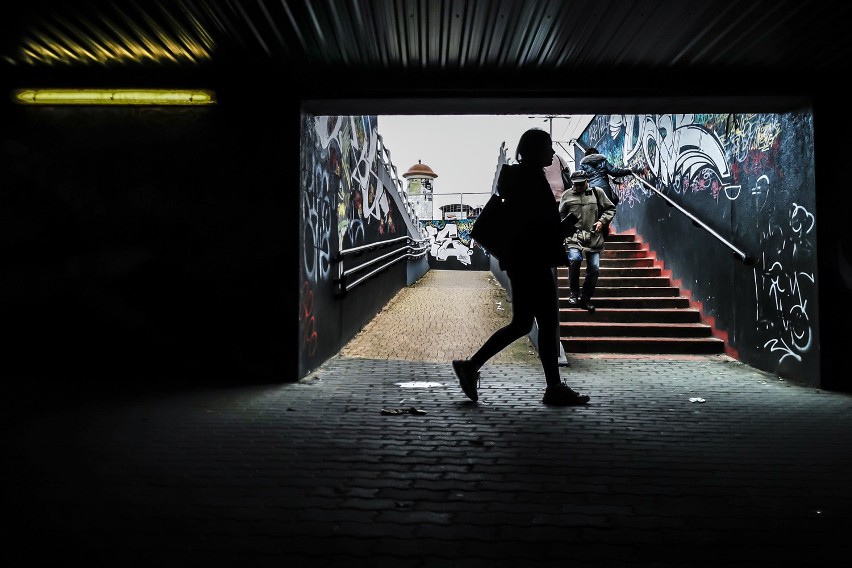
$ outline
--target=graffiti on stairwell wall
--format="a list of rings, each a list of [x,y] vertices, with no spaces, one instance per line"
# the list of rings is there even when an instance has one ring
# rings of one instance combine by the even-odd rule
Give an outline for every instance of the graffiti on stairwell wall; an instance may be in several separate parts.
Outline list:
[[[430,268],[436,269],[459,270],[488,270],[490,266],[487,252],[470,238],[470,231],[476,219],[457,219],[452,221],[438,220],[432,220],[420,221],[429,239],[429,247],[428,260]]]
[[[339,141],[340,129],[336,130],[336,136],[329,135],[328,130],[320,129],[306,115],[302,129],[305,138],[301,158],[303,166],[301,201],[301,270],[302,285],[300,297],[300,329],[302,352],[310,356],[316,353],[318,342],[318,316],[313,309],[318,305],[315,299],[316,291],[330,279],[331,257],[335,244],[336,223],[335,219],[336,195],[341,166],[341,146],[332,140]]]
[[[608,138],[622,140],[618,145],[601,140],[595,143],[602,152],[604,147],[611,150],[607,155],[616,163],[640,168],[646,177],[653,179],[655,187],[679,194],[709,192],[715,200],[723,194],[729,199],[736,199],[740,190],[738,183],[734,180],[724,142],[717,131],[709,124],[696,122],[698,115],[680,114],[676,115],[610,115],[606,131]],[[653,191],[632,178],[626,177],[616,189],[625,206],[632,207],[639,205],[652,196]]]
[[[323,340],[323,333],[339,333],[339,318],[333,310],[333,281],[338,275],[334,257],[339,250],[352,248],[397,237],[398,228],[405,234],[405,224],[378,177],[378,148],[377,121],[375,116],[316,116],[304,114],[302,118],[301,233],[301,278],[300,317],[301,355],[309,368],[312,358],[323,361],[331,354],[318,352],[318,347],[327,344]],[[334,349],[334,341],[328,343]]]
[[[759,261],[748,270],[749,301],[743,300],[745,290],[728,291],[712,268],[682,268],[685,283],[717,320],[722,321],[744,360],[750,356],[768,370],[789,364],[813,365],[817,355],[814,320],[816,316],[816,227],[813,179],[812,118],[811,114],[713,114],[597,115],[579,140],[584,147],[594,145],[614,163],[640,169],[642,178],[733,243],[742,247]],[[631,176],[617,181],[616,190],[621,198],[614,225],[620,230],[631,228],[658,241],[650,243],[664,255],[670,254],[672,264],[693,254],[696,259],[708,251],[684,252],[683,235],[668,236],[661,230],[676,213],[671,210],[650,220],[643,213],[657,196],[651,188]],[[726,302],[734,293],[737,302]]]
[[[760,235],[766,246],[761,264],[766,267],[765,271],[755,271],[756,318],[758,329],[770,337],[763,345],[773,353],[778,353],[781,362],[788,357],[799,361],[813,346],[812,326],[808,300],[815,294],[815,274],[811,271],[796,270],[802,263],[802,257],[813,258],[815,216],[805,208],[793,203],[789,212],[789,217],[783,220],[783,224],[767,223]]]
[[[405,224],[387,190],[378,178],[377,142],[376,117],[346,117],[351,123],[352,136],[349,142],[349,152],[351,156],[351,167],[343,171],[350,175],[348,187],[340,185],[340,208],[338,212],[341,248],[351,248],[388,239],[406,233]]]

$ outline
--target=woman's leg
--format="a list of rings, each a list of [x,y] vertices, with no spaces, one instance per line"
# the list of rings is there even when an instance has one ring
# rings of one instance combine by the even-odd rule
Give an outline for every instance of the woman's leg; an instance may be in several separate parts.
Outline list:
[[[538,327],[538,350],[548,387],[560,385],[561,381],[558,365],[559,349],[559,321],[558,292],[555,273],[550,267],[542,267],[531,271],[535,280],[535,299],[534,314]]]
[[[512,291],[512,319],[510,323],[494,332],[491,336],[469,360],[476,371],[481,368],[488,360],[511,344],[531,331],[533,322],[536,298],[543,292],[535,287],[535,276],[527,270],[522,269],[518,270],[506,270]],[[558,364],[556,355],[554,359],[554,364]],[[551,269],[547,269],[549,274]]]

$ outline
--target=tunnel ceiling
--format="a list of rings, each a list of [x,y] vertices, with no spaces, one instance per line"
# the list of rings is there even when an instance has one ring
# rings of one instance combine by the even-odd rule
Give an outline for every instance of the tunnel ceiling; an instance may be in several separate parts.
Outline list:
[[[1,69],[9,86],[180,86],[283,85],[302,98],[323,97],[333,93],[366,98],[391,94],[412,97],[446,96],[513,97],[573,96],[578,98],[699,96],[728,97],[805,95],[844,79],[851,55],[849,1],[727,0],[589,1],[481,0],[118,0],[62,1],[35,0],[3,9]]]

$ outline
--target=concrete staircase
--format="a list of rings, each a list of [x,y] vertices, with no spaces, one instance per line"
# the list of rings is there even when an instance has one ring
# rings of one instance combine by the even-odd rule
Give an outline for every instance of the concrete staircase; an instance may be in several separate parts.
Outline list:
[[[557,271],[560,299],[560,338],[566,353],[676,354],[719,354],[725,352],[725,341],[713,335],[712,326],[702,322],[702,315],[671,281],[645,244],[637,242],[634,234],[614,234],[609,236],[601,260],[601,272],[592,303],[597,307],[595,312],[568,307],[568,267],[559,267]],[[585,260],[581,270],[581,286],[585,275]]]

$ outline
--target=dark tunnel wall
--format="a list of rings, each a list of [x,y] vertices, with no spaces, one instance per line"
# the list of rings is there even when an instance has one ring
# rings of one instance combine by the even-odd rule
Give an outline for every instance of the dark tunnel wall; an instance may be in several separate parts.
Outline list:
[[[4,107],[2,145],[0,249],[4,261],[2,317],[10,342],[4,347],[6,372],[27,376],[60,377],[63,381],[136,379],[169,383],[197,377],[205,380],[278,380],[296,375],[295,359],[282,358],[282,348],[295,341],[296,276],[287,277],[287,266],[296,267],[297,252],[288,234],[297,218],[299,186],[286,187],[287,160],[298,149],[298,112],[277,115],[268,108],[256,114],[257,106],[225,101],[213,108],[81,107]],[[295,117],[287,143],[287,116]]]
[[[841,121],[848,108],[848,101],[843,90],[824,88],[814,97],[814,152],[816,193],[818,258],[818,286],[820,298],[819,314],[821,367],[820,387],[830,390],[852,392],[852,375],[849,371],[849,320],[852,315],[852,233],[849,229],[849,212],[846,206],[845,189],[848,185],[848,172],[845,166],[845,149],[848,145],[848,135]]]

